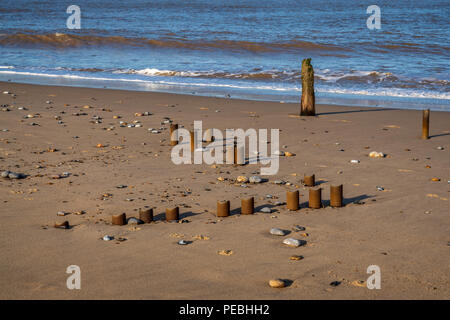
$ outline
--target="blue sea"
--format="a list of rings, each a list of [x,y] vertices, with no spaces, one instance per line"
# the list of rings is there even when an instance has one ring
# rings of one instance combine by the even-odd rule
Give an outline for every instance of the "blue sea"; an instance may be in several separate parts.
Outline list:
[[[267,0],[190,0],[128,1],[106,0],[36,1],[0,0],[0,81],[183,93],[201,95],[275,101],[298,102],[301,94],[301,60],[310,57],[315,70],[316,102],[321,103],[420,109],[425,108],[450,111],[449,65],[450,57],[450,4],[448,0],[377,1],[319,0],[309,1]],[[365,22],[371,14],[365,10],[373,3],[380,7],[381,29],[369,29]],[[80,7],[81,29],[68,29],[66,22],[70,15],[65,11],[71,4]]]

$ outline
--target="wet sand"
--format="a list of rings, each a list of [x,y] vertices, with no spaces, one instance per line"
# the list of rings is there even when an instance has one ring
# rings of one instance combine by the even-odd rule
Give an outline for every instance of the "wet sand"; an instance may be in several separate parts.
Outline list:
[[[0,112],[0,169],[27,174],[26,179],[14,180],[0,178],[0,299],[360,299],[450,299],[450,294],[450,175],[450,113],[431,112],[430,140],[420,140],[422,111],[365,108],[318,105],[316,117],[301,118],[288,116],[299,111],[300,105],[144,92],[28,85],[2,82],[0,92],[8,91],[16,95],[0,93],[0,104],[7,104],[10,111]],[[169,127],[161,124],[165,116],[190,129],[194,120],[203,120],[203,128],[279,128],[281,150],[295,153],[294,157],[280,157],[280,170],[265,183],[242,186],[234,181],[237,177],[258,174],[260,165],[175,165],[170,161],[169,130],[161,130],[161,134],[151,134],[147,128]],[[126,212],[128,217],[138,216],[138,208],[154,207],[155,223],[134,226],[115,226],[110,223],[112,215]],[[301,183],[304,174],[314,173],[322,191],[325,209],[308,209],[308,188]],[[366,268],[377,264],[381,270],[381,290],[370,290],[358,282],[368,279]],[[256,208],[271,207],[272,213],[239,214],[240,197],[254,196]],[[330,184],[344,184],[344,208],[332,208],[328,205]],[[286,190],[300,190],[301,210],[289,213],[284,205],[274,205],[278,201],[286,201]],[[66,267],[77,264],[81,269],[81,290],[68,290]],[[187,223],[168,223],[163,221],[165,207],[180,206],[181,217]],[[216,200],[231,200],[231,217],[219,219],[215,216]],[[304,240],[308,243],[298,248],[286,247],[281,241],[288,237]],[[288,287],[280,289],[269,288],[268,281],[275,278],[288,279]],[[119,121],[140,120],[141,128],[119,127]],[[68,220],[72,228],[68,230],[54,229],[53,223]],[[268,234],[272,226],[289,231],[285,237]],[[380,159],[368,158],[370,151],[383,152],[387,157]],[[123,242],[100,240],[105,235],[125,238]],[[275,185],[274,180],[283,180],[293,185]],[[231,255],[218,255],[219,250],[233,250]],[[291,255],[302,255],[304,259],[297,261],[290,260]],[[291,229],[297,225],[305,227],[305,231],[296,232]],[[192,242],[185,246],[176,244],[181,239]],[[68,177],[52,179],[64,172],[71,173]],[[71,213],[63,217],[56,216],[59,211]],[[101,123],[95,123],[94,114],[102,118]],[[151,116],[134,116],[149,111]],[[353,159],[360,160],[358,164],[349,163]]]

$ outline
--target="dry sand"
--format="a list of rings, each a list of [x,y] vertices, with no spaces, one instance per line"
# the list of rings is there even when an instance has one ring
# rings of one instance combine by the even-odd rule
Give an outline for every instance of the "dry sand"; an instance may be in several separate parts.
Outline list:
[[[421,111],[340,107],[323,105],[317,106],[318,117],[294,118],[287,115],[298,112],[299,105],[154,93],[0,83],[0,92],[9,91],[17,95],[0,94],[0,103],[9,105],[10,112],[0,112],[0,133],[0,169],[29,174],[25,180],[0,179],[0,299],[11,299],[344,299],[450,299],[450,294],[450,175],[450,113],[431,112],[431,140],[421,140]],[[280,145],[288,145],[284,150],[295,153],[295,157],[281,157],[279,174],[268,177],[270,182],[244,187],[231,181],[240,175],[250,176],[259,169],[259,165],[236,166],[174,165],[171,161],[167,130],[155,135],[148,132],[148,127],[159,128],[164,117],[170,117],[176,123],[191,129],[194,120],[203,120],[203,128],[281,128]],[[323,200],[329,200],[329,184],[344,183],[345,208],[307,209],[308,188],[301,186],[304,173],[314,173],[323,190]],[[110,225],[111,215],[126,212],[128,216],[138,216],[137,209],[146,206],[154,207],[156,222],[135,227]],[[242,196],[255,196],[255,207],[272,206],[274,213],[259,213],[249,216],[238,215]],[[381,267],[381,290],[370,290],[353,282],[369,278],[366,269],[370,264]],[[285,201],[286,190],[295,190],[298,185],[302,207],[298,212],[288,212],[284,206],[273,206],[276,201]],[[81,290],[68,290],[66,269],[70,264],[81,267]],[[162,221],[164,208],[179,205],[181,216],[190,223],[169,223]],[[216,200],[229,199],[234,215],[223,219],[215,218]],[[268,234],[272,226],[289,230],[296,225],[304,226],[307,230],[279,237]],[[306,240],[307,245],[297,248],[286,247],[281,243],[286,236]],[[291,280],[289,287],[281,289],[269,288],[268,281],[274,278]],[[119,128],[119,120],[130,122],[139,119],[143,128]],[[68,220],[73,227],[67,231],[53,228],[54,222]],[[369,151],[379,151],[388,155],[382,159],[368,158]],[[105,235],[127,238],[122,242],[100,240]],[[293,186],[272,184],[277,178],[291,182]],[[103,117],[101,124],[89,122],[94,114]],[[68,178],[51,179],[52,175],[71,172]],[[152,116],[135,117],[135,112],[152,111]],[[233,250],[232,256],[218,255],[218,250]],[[290,255],[302,255],[305,259],[298,261],[290,260]],[[65,217],[57,217],[57,211],[72,212]],[[193,242],[186,246],[176,244],[181,239]],[[360,159],[360,164],[350,164],[351,159]],[[28,114],[39,115],[35,118],[23,119]],[[332,281],[340,281],[340,286],[330,286]],[[205,240],[194,239],[198,235],[206,236]],[[267,193],[278,199],[265,199]],[[113,194],[102,201],[102,194]],[[103,130],[113,125],[115,130]],[[85,215],[75,215],[83,209]],[[76,112],[88,115],[73,116]],[[62,125],[54,117],[61,117]],[[221,182],[218,177],[230,179]]]

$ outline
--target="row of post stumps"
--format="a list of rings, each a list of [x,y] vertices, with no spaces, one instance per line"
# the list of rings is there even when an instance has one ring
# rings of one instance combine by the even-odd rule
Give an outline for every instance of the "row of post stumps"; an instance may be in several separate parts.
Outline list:
[[[149,223],[154,221],[153,211],[154,210],[150,208],[150,209],[139,210],[139,219],[144,223]],[[170,208],[166,208],[165,213],[165,217],[166,221],[175,221],[179,220],[179,207],[174,207]],[[125,212],[121,214],[112,216],[112,224],[115,225],[123,225],[127,224],[127,220]]]
[[[330,185],[330,207],[342,207],[343,203],[343,184],[335,186]],[[322,198],[322,188],[314,189],[310,188],[309,193],[308,208],[318,209],[323,207]],[[296,211],[300,209],[299,191],[286,191],[286,206],[288,211]],[[241,198],[241,214],[246,215],[253,214],[255,210],[254,205],[254,197]],[[217,203],[217,217],[228,217],[230,214],[230,200],[219,200]],[[165,209],[165,221],[174,221],[179,220],[179,206]],[[153,213],[153,209],[139,209],[139,218],[142,222],[147,223],[154,221]],[[126,213],[112,216],[112,225],[123,225],[127,224]],[[304,183],[306,186],[313,187],[315,186],[315,176],[304,176]]]

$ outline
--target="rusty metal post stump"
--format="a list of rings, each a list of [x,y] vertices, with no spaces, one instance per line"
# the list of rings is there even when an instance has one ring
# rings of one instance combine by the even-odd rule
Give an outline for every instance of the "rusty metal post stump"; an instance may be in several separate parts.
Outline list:
[[[112,224],[115,225],[125,225],[127,223],[126,220],[126,215],[127,214],[123,213],[118,215],[113,215],[112,218]]]
[[[171,124],[170,127],[170,145],[173,146],[177,145],[178,143],[178,134],[174,132],[178,129],[178,124]]]
[[[195,136],[194,131],[190,131],[190,142],[191,152],[194,152],[195,148]]]
[[[304,176],[304,182],[305,186],[312,187],[316,186],[315,185],[315,176],[314,174],[310,176]]]
[[[337,186],[331,186],[330,184],[330,203],[331,207],[342,207],[343,201],[343,186],[342,184]]]
[[[254,212],[254,198],[252,197],[248,198],[245,198],[241,199],[241,214],[253,214]]]
[[[429,123],[430,109],[425,109],[427,110],[423,110],[423,114],[422,129],[422,139],[429,139]]]
[[[230,213],[230,201],[226,200],[222,201],[217,201],[217,217],[228,217]]]
[[[297,190],[295,191],[287,191],[286,197],[287,201],[287,209],[291,211],[297,211],[299,208],[299,191]]]
[[[179,207],[175,207],[171,208],[166,208],[165,214],[166,220],[167,221],[172,221],[179,220]]]
[[[153,221],[153,209],[145,209],[143,210],[139,209],[139,218],[145,223],[149,223]]]
[[[311,208],[318,209],[322,207],[321,194],[322,189],[320,188],[316,189],[310,189],[309,192],[309,208]]]

